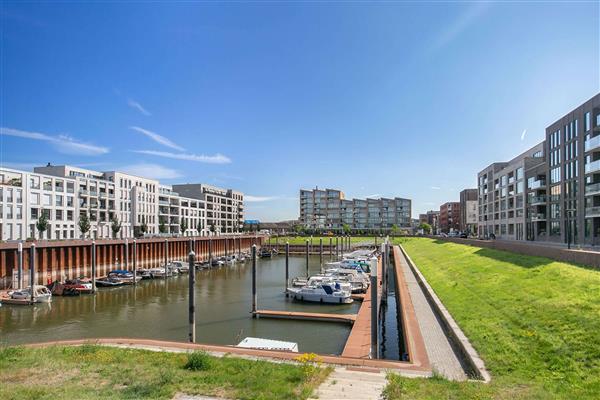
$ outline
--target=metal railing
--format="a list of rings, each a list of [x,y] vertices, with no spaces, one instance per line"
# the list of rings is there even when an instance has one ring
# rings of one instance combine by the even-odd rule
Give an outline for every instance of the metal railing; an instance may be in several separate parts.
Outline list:
[[[600,160],[597,160],[590,163],[586,164],[585,165],[585,173],[590,173],[598,171],[600,171]]]
[[[597,148],[600,148],[600,135],[598,136],[596,136],[585,141],[585,150],[586,152]]]
[[[600,206],[596,206],[594,207],[586,208],[585,211],[585,217],[600,217]]]
[[[588,195],[594,194],[596,193],[600,193],[600,181],[599,183],[595,183],[586,185],[585,188],[585,194]]]

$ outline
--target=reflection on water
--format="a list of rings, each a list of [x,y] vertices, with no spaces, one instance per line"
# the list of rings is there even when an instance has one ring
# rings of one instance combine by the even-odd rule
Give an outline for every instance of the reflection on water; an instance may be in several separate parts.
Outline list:
[[[188,336],[187,316],[188,308],[188,276],[182,276],[161,280],[143,280],[135,287],[100,288],[95,295],[84,295],[77,297],[54,297],[52,304],[37,304],[33,307],[3,305],[0,309],[0,342],[11,344],[64,339],[106,337],[135,337],[186,341]],[[196,272],[196,342],[218,344],[235,344],[247,336],[260,337],[298,342],[301,351],[334,354],[340,354],[350,330],[348,325],[332,323],[262,319],[251,319],[251,262]],[[345,305],[328,305],[300,303],[287,299],[284,294],[285,274],[285,256],[279,256],[272,259],[259,259],[257,269],[258,309],[266,309],[323,312],[356,313],[360,303]],[[301,257],[290,257],[290,277],[306,274],[305,259]],[[310,256],[310,273],[317,273],[319,269],[319,256]]]

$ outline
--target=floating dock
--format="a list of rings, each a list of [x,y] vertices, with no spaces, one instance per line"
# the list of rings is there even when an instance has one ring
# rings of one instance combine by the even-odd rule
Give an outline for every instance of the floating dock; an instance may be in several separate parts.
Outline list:
[[[308,320],[324,322],[348,323],[352,324],[356,321],[357,315],[355,314],[342,314],[320,313],[301,312],[291,311],[261,310],[257,310],[253,315],[257,317],[273,318],[297,320]]]

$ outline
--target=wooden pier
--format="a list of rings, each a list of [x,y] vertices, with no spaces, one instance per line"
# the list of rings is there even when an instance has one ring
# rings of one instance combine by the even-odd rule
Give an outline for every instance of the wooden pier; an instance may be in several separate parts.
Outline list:
[[[324,322],[348,323],[352,324],[356,321],[357,315],[355,314],[343,314],[321,313],[302,312],[290,311],[262,310],[257,310],[253,315],[257,317],[273,318],[297,320],[308,320]]]

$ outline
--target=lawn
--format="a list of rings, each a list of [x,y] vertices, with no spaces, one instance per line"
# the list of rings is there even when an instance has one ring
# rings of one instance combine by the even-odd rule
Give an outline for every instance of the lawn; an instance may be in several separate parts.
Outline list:
[[[306,240],[311,240],[310,236],[306,237],[302,236],[283,236],[277,237],[277,239],[273,236],[270,240],[271,244],[276,244],[276,239],[278,243],[285,244],[288,240],[290,245],[301,245],[306,243]],[[352,244],[375,244],[375,237],[359,236],[352,236],[350,240]],[[315,245],[319,245],[319,239],[322,238],[323,240],[323,245],[325,246],[329,245],[329,240],[331,237],[333,245],[335,245],[336,236],[328,237],[330,236],[313,236],[312,239],[313,246]],[[377,238],[377,243],[381,244],[381,238]]]
[[[0,347],[0,399],[145,399],[170,399],[177,393],[200,394],[239,399],[306,399],[331,370],[310,365],[277,364],[264,361],[254,361],[231,357],[215,358],[202,353],[187,354],[113,348],[93,345],[85,345],[78,347],[63,347],[57,346],[40,349],[20,347]]]
[[[423,238],[403,238],[396,241],[404,247],[480,354],[492,376],[491,384],[449,382],[441,378],[412,380],[393,376],[385,392],[389,399],[576,399],[600,399],[600,271],[538,257],[533,257]]]

